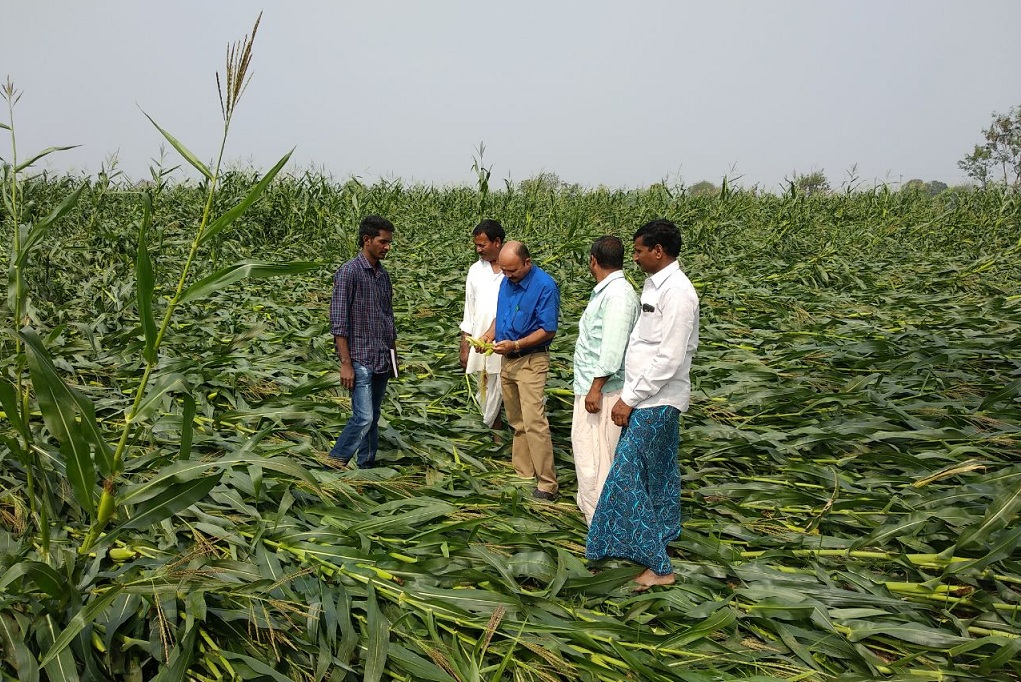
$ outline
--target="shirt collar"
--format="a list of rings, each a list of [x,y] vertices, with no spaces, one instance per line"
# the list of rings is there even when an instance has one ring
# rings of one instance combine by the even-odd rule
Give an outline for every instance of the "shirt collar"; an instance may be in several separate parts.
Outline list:
[[[515,286],[519,287],[523,289],[527,289],[529,284],[534,278],[535,273],[538,267],[533,263],[529,270],[528,274],[525,277],[524,276],[520,282],[516,283],[511,282]]]
[[[359,252],[355,259],[362,268],[375,271],[376,269],[368,260],[365,256],[363,252],[359,251]],[[379,267],[383,267],[381,263],[378,263]]]
[[[503,276],[502,270],[498,267],[495,273],[492,269],[491,262],[486,261],[480,257],[477,262],[477,267],[482,270],[485,274],[495,276]]]
[[[611,282],[624,277],[624,274],[622,270],[616,270],[605,277],[601,282],[597,283],[593,290],[593,296],[599,293],[608,286]]]
[[[657,289],[673,274],[679,271],[679,264],[676,260],[653,275],[648,278]]]

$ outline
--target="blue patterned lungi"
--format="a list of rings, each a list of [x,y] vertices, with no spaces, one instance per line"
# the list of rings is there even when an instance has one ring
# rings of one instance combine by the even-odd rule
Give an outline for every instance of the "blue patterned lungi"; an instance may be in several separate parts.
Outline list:
[[[601,493],[587,537],[586,558],[591,559],[624,558],[646,566],[659,575],[667,575],[673,572],[667,552],[667,543],[677,538],[681,530],[680,505],[680,475],[678,459],[680,410],[670,405],[632,410],[627,426],[623,428],[612,465]]]

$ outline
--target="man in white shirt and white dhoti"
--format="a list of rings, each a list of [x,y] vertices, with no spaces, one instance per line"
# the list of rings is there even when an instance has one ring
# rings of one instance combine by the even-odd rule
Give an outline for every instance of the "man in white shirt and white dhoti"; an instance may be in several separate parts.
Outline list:
[[[498,259],[505,240],[505,232],[499,221],[488,219],[480,222],[473,230],[473,244],[479,260],[470,267],[466,279],[464,313],[460,328],[460,363],[466,374],[479,374],[477,398],[484,423],[496,430],[503,428],[500,413],[502,402],[500,377],[502,357],[495,353],[486,354],[470,344],[469,337],[479,339],[489,330],[496,316],[498,292],[504,276],[498,264]]]
[[[596,283],[580,321],[573,366],[573,383],[574,403],[571,437],[578,486],[577,503],[586,520],[590,524],[620,436],[621,428],[612,421],[611,410],[620,397],[624,382],[624,362],[629,336],[639,315],[639,299],[623,272],[624,246],[619,237],[603,236],[595,241],[590,250],[589,269]]]

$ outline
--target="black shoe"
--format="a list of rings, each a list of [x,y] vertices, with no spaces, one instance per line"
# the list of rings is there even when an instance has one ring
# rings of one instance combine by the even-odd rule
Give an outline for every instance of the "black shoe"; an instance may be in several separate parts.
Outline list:
[[[541,490],[537,488],[533,491],[532,496],[534,499],[546,501],[551,502],[555,502],[559,497],[557,493],[549,492]]]

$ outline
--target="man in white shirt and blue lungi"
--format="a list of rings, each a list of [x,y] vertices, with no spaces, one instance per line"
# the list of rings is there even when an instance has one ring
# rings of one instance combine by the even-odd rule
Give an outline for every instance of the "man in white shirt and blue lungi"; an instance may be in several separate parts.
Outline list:
[[[586,555],[590,559],[613,557],[628,559],[646,567],[635,579],[638,591],[657,585],[674,584],[675,578],[666,546],[680,535],[679,417],[688,407],[690,395],[689,372],[699,333],[699,299],[693,285],[677,264],[681,243],[680,231],[671,221],[660,219],[644,224],[634,235],[634,261],[648,276],[642,289],[640,317],[630,336],[625,363],[625,379],[621,396],[610,412],[615,423],[623,427],[611,469],[605,483],[588,533]]]

